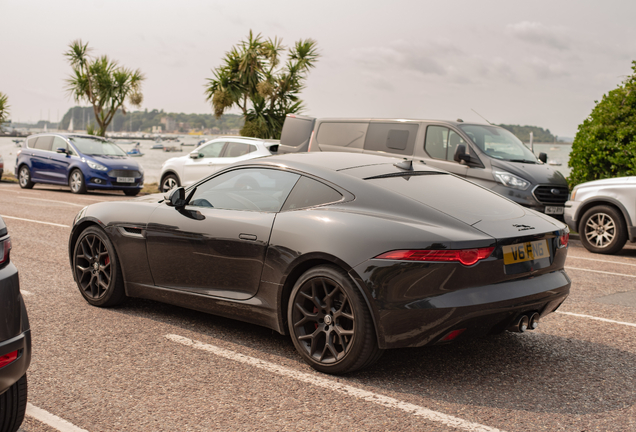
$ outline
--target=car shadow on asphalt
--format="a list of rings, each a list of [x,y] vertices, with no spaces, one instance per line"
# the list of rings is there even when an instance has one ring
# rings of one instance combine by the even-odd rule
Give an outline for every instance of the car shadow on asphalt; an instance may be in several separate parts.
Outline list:
[[[636,399],[636,355],[604,345],[581,340],[532,332],[522,334],[506,333],[447,345],[387,350],[375,366],[344,376],[348,383],[372,388],[376,391],[397,392],[448,403],[532,412],[584,415],[622,409],[635,405]],[[233,343],[269,355],[279,356],[300,364],[301,369],[308,369],[297,353],[289,337],[263,327],[148,300],[130,299],[126,304],[116,309],[119,313],[147,318],[182,328],[187,331]]]

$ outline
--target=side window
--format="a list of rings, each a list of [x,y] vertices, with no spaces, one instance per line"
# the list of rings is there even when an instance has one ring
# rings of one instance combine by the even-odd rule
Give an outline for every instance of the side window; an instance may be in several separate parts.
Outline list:
[[[365,135],[367,131],[369,123],[347,122],[325,122],[320,124],[317,134],[316,140],[319,145],[323,145],[344,147],[362,149],[363,147]]]
[[[232,142],[228,142],[223,157],[239,157],[254,151],[256,150],[255,146],[249,144]]]
[[[207,207],[219,209],[270,212],[278,212],[301,175],[280,170],[272,169],[247,168],[233,170],[219,175],[199,185],[189,204],[198,207]]]
[[[53,136],[39,136],[35,144],[34,148],[41,150],[51,151],[52,147],[53,140]]]
[[[225,142],[215,142],[203,147],[199,150],[199,154],[203,154],[203,158],[215,158],[220,157],[222,151],[224,146],[225,146]]]
[[[35,148],[38,137],[34,137],[32,138],[28,138],[27,141],[27,147],[30,148]]]
[[[454,131],[450,129],[448,141],[447,154],[446,159],[450,161],[454,161],[454,156],[457,146],[461,144],[466,145],[465,141]],[[468,151],[468,148],[465,149]]]
[[[368,129],[364,145],[364,150],[388,152],[388,153],[412,155],[418,126],[418,124],[392,123],[370,123]]]
[[[342,195],[334,189],[320,182],[310,178],[302,176],[290,194],[281,211],[298,209],[316,206],[336,202],[342,200]]]
[[[440,159],[446,159],[448,142],[449,129],[445,127],[435,126],[428,126],[426,134],[425,147],[426,152],[433,158]]]
[[[75,154],[65,140],[59,137],[54,137],[52,145],[52,151],[56,152],[58,148],[63,148],[67,150],[70,154]]]

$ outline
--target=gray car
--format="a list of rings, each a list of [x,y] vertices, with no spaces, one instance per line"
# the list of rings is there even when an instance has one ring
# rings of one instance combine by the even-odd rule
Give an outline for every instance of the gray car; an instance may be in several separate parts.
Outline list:
[[[636,183],[636,177],[632,176],[599,180],[583,183],[576,186],[571,193],[570,200],[565,203],[564,220],[572,230],[579,232],[581,241],[585,248],[594,253],[612,254],[621,250],[627,241],[636,242]]]

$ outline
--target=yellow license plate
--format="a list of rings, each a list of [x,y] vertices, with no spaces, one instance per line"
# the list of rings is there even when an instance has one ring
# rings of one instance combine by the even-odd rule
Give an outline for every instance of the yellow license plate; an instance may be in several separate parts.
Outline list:
[[[504,262],[505,265],[513,264],[532,260],[536,260],[544,258],[549,258],[550,254],[546,240],[539,240],[541,241],[529,242],[507,246],[503,246]]]

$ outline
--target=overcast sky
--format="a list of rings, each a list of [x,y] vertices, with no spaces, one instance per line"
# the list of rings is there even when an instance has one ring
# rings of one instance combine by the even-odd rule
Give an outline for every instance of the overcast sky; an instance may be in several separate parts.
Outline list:
[[[58,120],[74,103],[63,90],[70,68],[63,55],[69,43],[77,38],[89,43],[96,55],[106,54],[128,68],[139,68],[145,75],[143,108],[190,113],[212,113],[203,93],[205,83],[228,49],[246,36],[250,29],[269,37],[279,36],[288,44],[305,37],[317,40],[321,55],[302,95],[308,115],[324,117],[380,117],[482,120],[470,109],[474,109],[492,122],[541,126],[560,136],[574,137],[577,128],[603,94],[616,87],[631,71],[631,62],[636,59],[636,1],[587,1],[583,0],[517,1],[452,0],[436,1],[268,1],[60,0],[56,1],[0,0],[0,91],[8,95],[13,121]]]

